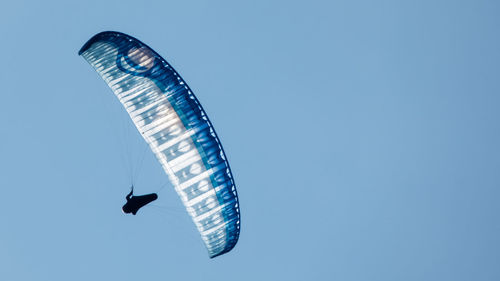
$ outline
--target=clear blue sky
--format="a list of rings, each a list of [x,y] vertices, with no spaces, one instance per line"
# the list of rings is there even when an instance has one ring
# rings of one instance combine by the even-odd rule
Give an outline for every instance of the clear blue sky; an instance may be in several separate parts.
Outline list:
[[[56,281],[105,280],[348,280],[385,281],[500,280],[500,35],[499,1],[357,1],[102,1],[7,1],[0,10],[1,47],[0,174],[2,188],[0,210],[0,279],[5,281],[44,280]],[[171,185],[161,186],[167,181],[156,161],[127,123],[121,107],[103,81],[76,52],[92,35],[105,30],[120,31],[141,39],[168,60],[190,85],[214,123],[232,166],[241,202],[242,230],[239,243],[229,254],[210,260],[191,220],[185,212]],[[141,210],[137,216],[126,216],[120,211],[130,184],[131,168],[135,171],[134,179],[139,193],[159,191],[160,201]]]

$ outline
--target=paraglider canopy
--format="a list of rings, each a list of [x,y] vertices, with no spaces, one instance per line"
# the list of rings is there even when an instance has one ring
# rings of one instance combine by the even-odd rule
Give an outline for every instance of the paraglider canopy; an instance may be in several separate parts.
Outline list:
[[[240,230],[240,214],[237,194],[231,170],[220,141],[213,126],[198,100],[182,78],[160,55],[140,41],[128,35],[117,32],[103,32],[94,36],[82,47],[79,54],[90,63],[113,91],[128,113],[136,127],[155,155],[177,192],[197,228],[208,251],[210,257],[215,257],[230,251],[237,243]]]

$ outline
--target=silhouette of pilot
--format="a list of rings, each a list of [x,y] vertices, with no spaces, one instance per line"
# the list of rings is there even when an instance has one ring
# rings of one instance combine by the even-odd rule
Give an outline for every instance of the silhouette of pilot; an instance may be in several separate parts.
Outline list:
[[[122,208],[123,212],[126,213],[132,213],[133,215],[137,215],[136,214],[140,208],[144,206],[157,199],[158,197],[156,193],[146,194],[147,195],[134,196],[133,193],[133,186],[131,191],[126,197],[127,202],[126,203]]]

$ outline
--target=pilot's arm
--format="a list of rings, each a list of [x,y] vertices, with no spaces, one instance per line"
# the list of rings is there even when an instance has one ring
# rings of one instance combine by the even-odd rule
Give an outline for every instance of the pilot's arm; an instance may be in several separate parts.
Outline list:
[[[133,190],[131,190],[131,192],[126,196],[126,200],[129,201],[130,200],[133,193]]]

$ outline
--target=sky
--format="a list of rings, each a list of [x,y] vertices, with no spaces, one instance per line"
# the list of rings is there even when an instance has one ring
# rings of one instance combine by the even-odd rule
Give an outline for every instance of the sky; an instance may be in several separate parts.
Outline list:
[[[500,85],[500,33],[500,2],[480,0],[366,1],[6,1],[0,10],[1,55],[0,176],[2,188],[0,210],[0,277],[4,281],[155,280],[408,280],[500,280]],[[91,36],[107,29],[131,34],[157,51],[177,70],[197,96],[216,129],[231,165],[239,196],[241,215],[241,236],[232,252],[210,260],[200,237],[172,187],[108,87],[77,52]],[[138,194],[156,191],[161,199],[132,216],[120,212],[132,182]]]

